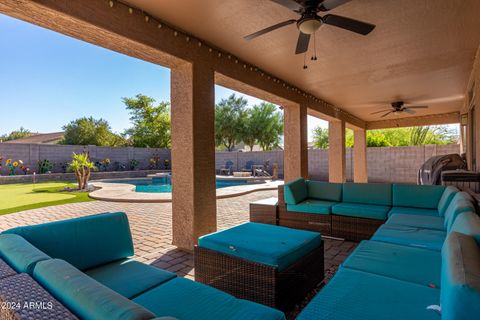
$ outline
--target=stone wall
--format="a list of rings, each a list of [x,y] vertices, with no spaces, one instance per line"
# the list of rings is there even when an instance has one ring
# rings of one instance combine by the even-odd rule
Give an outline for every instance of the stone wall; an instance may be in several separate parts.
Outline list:
[[[87,146],[41,145],[17,144],[10,144],[0,143],[0,156],[17,160],[20,159],[34,171],[37,171],[37,161],[45,159],[55,163],[54,172],[62,172],[61,164],[70,161],[73,152],[79,153],[89,151],[93,161],[100,161],[108,157],[112,163],[116,162],[127,164],[132,158],[140,162],[139,169],[149,169],[149,159],[157,155],[163,160],[170,159],[170,150],[162,149],[134,148],[118,148]],[[370,182],[392,182],[415,183],[418,168],[431,156],[453,153],[459,153],[460,149],[458,144],[450,145],[434,145],[407,147],[367,148],[367,156],[368,176]],[[240,171],[250,160],[257,164],[263,164],[268,160],[271,165],[278,162],[280,176],[283,176],[284,161],[283,156],[283,151],[264,152],[217,152],[215,166],[218,171],[229,159],[234,163],[233,167],[235,171]],[[309,174],[312,179],[323,180],[328,180],[328,150],[309,150]],[[353,150],[348,148],[346,152],[346,177],[350,182],[353,178]],[[0,173],[6,175],[8,170],[4,167]]]

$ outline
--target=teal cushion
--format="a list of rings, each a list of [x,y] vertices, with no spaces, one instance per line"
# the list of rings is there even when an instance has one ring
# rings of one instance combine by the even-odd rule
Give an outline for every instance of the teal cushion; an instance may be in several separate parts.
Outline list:
[[[337,202],[340,202],[342,199],[342,183],[333,183],[317,181],[307,181],[307,186],[308,198]]]
[[[130,299],[151,288],[161,284],[176,277],[176,274],[133,260],[120,260],[92,269],[85,271],[85,273],[102,284],[120,294]]]
[[[327,215],[331,213],[331,209],[333,205],[337,204],[337,202],[318,200],[311,199],[309,198],[295,205],[287,204],[287,210],[293,212],[299,212],[317,214],[327,214]]]
[[[441,255],[440,252],[407,246],[375,241],[362,241],[348,258],[342,263],[342,268],[348,268],[380,275],[426,286],[440,288]]]
[[[435,311],[425,309],[430,305],[438,305],[439,301],[440,290],[360,271],[342,268],[312,300],[303,310],[296,320],[318,320],[322,319],[329,320],[370,320],[374,319],[403,320],[440,320],[440,316]]]
[[[391,207],[386,206],[372,205],[368,204],[352,203],[341,203],[333,206],[332,209],[332,213],[337,215],[348,216],[363,218],[373,219],[380,220],[384,220],[387,218],[387,214]]]
[[[308,195],[307,189],[307,185],[305,179],[301,178],[294,180],[285,184],[284,187],[284,199],[286,204],[296,204],[306,199]]]
[[[424,209],[420,208],[402,207],[392,207],[388,214],[388,216],[390,216],[394,214],[403,214],[408,215],[406,214],[414,215],[418,215],[433,216],[437,217],[439,216],[439,212],[435,209]]]
[[[406,214],[394,214],[389,217],[386,224],[390,225],[394,224],[398,225],[402,225],[415,227],[422,228],[438,230],[446,230],[444,224],[444,218],[437,216],[420,215]]]
[[[445,244],[442,250],[442,286],[441,295],[442,319],[457,320],[479,319],[480,315],[480,248],[473,238],[456,232],[451,232],[446,239]]]
[[[458,215],[453,224],[451,231],[461,233],[473,237],[477,242],[480,247],[480,217],[476,213],[469,211],[470,212],[465,212]]]
[[[423,248],[433,250],[440,251],[446,236],[446,232],[438,230],[426,229],[415,227],[399,225],[393,225],[385,224],[379,227],[371,239],[371,240],[391,243]]]
[[[33,277],[57,299],[80,318],[85,320],[140,319],[151,319],[156,316],[148,310],[106,287],[88,276],[67,262],[59,259],[52,259],[44,261],[38,263],[34,270]]]
[[[309,253],[321,245],[321,238],[320,233],[293,229],[271,225],[258,223],[245,223],[229,229],[206,235],[199,238],[198,243],[200,247],[231,255],[264,264],[276,267],[280,270],[283,270]]]
[[[274,309],[248,301],[237,299],[230,295],[214,288],[183,278],[176,278],[170,281],[144,293],[132,300],[135,302],[154,312],[158,316],[170,315],[179,319],[212,320],[212,319],[233,320],[285,320],[284,313]]]
[[[445,225],[448,231],[450,230],[455,220],[459,214],[466,212],[475,212],[475,208],[471,196],[464,192],[456,193],[445,212]]]
[[[438,210],[438,206],[443,193],[445,189],[445,186],[429,185],[396,184],[395,184],[393,186],[393,206],[406,207],[412,207],[428,209],[433,209]]]
[[[447,186],[444,191],[440,200],[437,208],[440,215],[440,216],[444,216],[448,206],[456,193],[460,190],[453,186]]]
[[[133,255],[133,244],[127,217],[125,213],[117,212],[119,213],[108,213],[30,226],[20,227],[5,231],[5,233],[12,233],[20,235],[36,247],[51,257],[66,260],[77,268],[83,270],[110,262],[128,257]]]
[[[24,272],[32,275],[34,266],[40,261],[50,259],[50,257],[35,247],[19,235],[13,234],[0,234],[0,256],[16,271],[22,273]]]
[[[363,183],[343,183],[343,192],[342,201],[344,202],[353,203],[370,204],[382,206],[391,206],[392,202],[391,184]]]

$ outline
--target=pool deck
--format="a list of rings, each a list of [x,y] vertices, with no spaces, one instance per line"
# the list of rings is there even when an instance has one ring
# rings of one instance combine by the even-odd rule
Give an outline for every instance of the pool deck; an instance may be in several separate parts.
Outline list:
[[[93,199],[105,201],[122,202],[147,203],[157,203],[172,202],[172,193],[144,193],[135,191],[135,185],[124,183],[107,183],[99,180],[90,182],[91,185],[99,189],[90,193],[89,196]],[[269,180],[264,183],[256,183],[220,188],[216,190],[217,199],[221,199],[239,196],[259,191],[277,190],[278,186],[283,184],[283,180]]]

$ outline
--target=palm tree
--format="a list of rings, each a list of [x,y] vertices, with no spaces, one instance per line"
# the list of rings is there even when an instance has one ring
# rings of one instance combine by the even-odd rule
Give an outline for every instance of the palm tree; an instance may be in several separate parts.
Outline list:
[[[97,169],[93,162],[89,160],[89,155],[86,153],[76,154],[74,153],[72,157],[72,161],[68,166],[70,170],[74,171],[77,179],[78,184],[78,188],[81,190],[86,189],[91,174],[91,170],[95,170]]]

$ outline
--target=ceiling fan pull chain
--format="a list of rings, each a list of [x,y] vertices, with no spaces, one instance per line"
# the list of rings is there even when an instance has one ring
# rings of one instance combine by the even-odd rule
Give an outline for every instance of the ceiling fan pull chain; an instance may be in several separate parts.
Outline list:
[[[316,40],[315,31],[313,34],[314,50],[314,54],[311,58],[312,61],[316,61],[317,60],[316,51]]]
[[[306,57],[307,53],[305,51],[304,56],[304,62],[303,69],[307,69],[308,67],[306,64]]]

